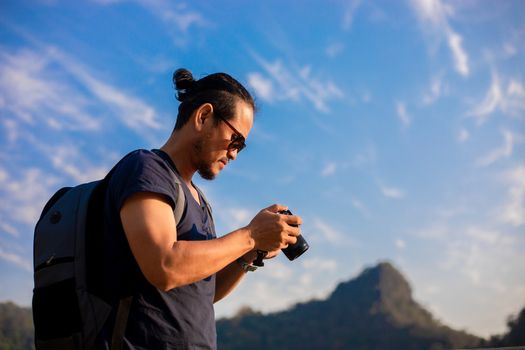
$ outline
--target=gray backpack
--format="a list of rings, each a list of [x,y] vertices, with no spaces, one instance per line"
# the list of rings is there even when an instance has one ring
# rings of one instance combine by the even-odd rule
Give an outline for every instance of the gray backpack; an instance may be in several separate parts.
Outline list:
[[[58,190],[46,204],[36,225],[34,235],[34,286],[32,307],[35,332],[35,345],[37,350],[58,349],[95,349],[96,340],[112,309],[111,305],[100,295],[98,287],[97,272],[101,267],[98,258],[102,244],[103,216],[104,200],[109,180],[119,162],[104,179]],[[121,349],[131,297],[120,300],[113,332],[111,349]],[[179,222],[183,215],[185,204],[185,198],[179,178],[173,173],[173,181],[179,185],[178,197],[174,211],[175,221]],[[175,171],[170,159],[160,152],[154,152],[169,164],[171,169]],[[205,199],[207,206],[211,218],[211,209]]]

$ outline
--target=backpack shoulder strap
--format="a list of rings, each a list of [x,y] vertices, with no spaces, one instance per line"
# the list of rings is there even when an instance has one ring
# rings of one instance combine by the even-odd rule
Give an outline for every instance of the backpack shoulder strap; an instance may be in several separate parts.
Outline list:
[[[185,207],[185,197],[182,185],[178,176],[176,175],[177,171],[175,165],[169,156],[163,151],[159,149],[152,149],[151,151],[157,155],[167,163],[169,167],[172,171],[170,172],[173,181],[176,185],[177,189],[177,196],[174,211],[175,222],[178,224],[182,218],[184,213]]]
[[[177,179],[176,183],[178,188],[177,193],[177,197],[174,210],[174,215],[176,224],[178,224],[182,218],[184,213],[185,205],[185,197],[184,192],[180,183],[178,180],[177,176],[172,176]]]
[[[194,184],[193,185],[194,187],[197,191],[204,202],[206,206],[209,216],[213,225],[213,227],[215,227],[212,210],[212,208],[203,192]]]

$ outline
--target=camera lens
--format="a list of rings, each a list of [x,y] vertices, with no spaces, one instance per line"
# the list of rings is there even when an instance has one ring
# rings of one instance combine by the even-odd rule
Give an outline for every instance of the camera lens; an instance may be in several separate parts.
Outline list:
[[[300,256],[307,250],[308,250],[309,246],[308,244],[302,235],[297,236],[297,241],[294,245],[290,245],[286,248],[282,250],[286,257],[291,261],[292,261]],[[288,215],[292,215],[291,211],[287,210],[286,210],[278,212],[281,214]],[[297,225],[290,225],[293,226],[297,227]]]
[[[290,245],[286,248],[282,250],[286,257],[291,261],[297,258],[301,255],[307,250],[308,250],[309,246],[308,244],[302,235],[301,235],[297,237],[297,241],[294,245]]]

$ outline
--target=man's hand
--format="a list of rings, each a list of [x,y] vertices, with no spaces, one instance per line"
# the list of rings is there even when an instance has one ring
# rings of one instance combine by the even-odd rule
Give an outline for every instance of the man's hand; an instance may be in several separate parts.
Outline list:
[[[268,251],[267,254],[264,259],[271,259],[277,256],[281,251],[281,249],[279,249],[272,251]]]
[[[288,209],[286,206],[275,204],[262,210],[255,216],[247,227],[255,244],[255,249],[266,251],[272,253],[266,258],[276,256],[278,250],[285,248],[290,244],[294,244],[298,239],[296,237],[300,235],[300,229],[290,225],[299,225],[303,222],[300,217],[295,215],[282,215],[277,212]]]

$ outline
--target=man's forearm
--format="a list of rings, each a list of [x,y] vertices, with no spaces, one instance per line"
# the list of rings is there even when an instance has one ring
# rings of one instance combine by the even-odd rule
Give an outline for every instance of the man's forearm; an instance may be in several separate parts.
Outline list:
[[[232,292],[240,282],[246,274],[246,273],[237,261],[234,261],[228,265],[216,274],[216,288],[214,302],[218,302]],[[256,255],[253,251],[244,255],[243,259],[249,263],[254,262]]]

